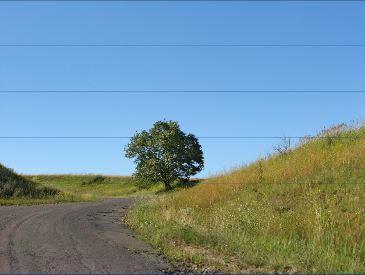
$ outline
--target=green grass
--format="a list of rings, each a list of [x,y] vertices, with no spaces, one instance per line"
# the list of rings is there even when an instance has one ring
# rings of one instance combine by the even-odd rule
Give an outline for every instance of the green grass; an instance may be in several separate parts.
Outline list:
[[[283,154],[275,154],[246,166],[209,179],[195,187],[150,198],[148,202],[140,201],[127,217],[127,221],[142,237],[170,259],[185,268],[196,271],[255,272],[365,272],[365,138],[365,129],[345,129],[336,127],[320,135],[329,137],[303,142],[296,148]]]
[[[138,191],[138,190],[133,183],[133,178],[125,176],[113,176],[91,175],[38,175],[34,176],[26,176],[44,186],[58,189],[64,194],[73,196],[79,200],[86,201],[92,201],[104,198],[115,198],[128,196]]]
[[[22,176],[25,180],[33,183],[42,188],[61,191],[53,196],[41,197],[33,197],[21,196],[6,198],[0,198],[0,205],[25,205],[51,203],[71,202],[94,201],[105,198],[116,198],[129,196],[137,192],[140,192],[133,183],[133,177],[113,176],[91,175],[73,175],[44,175]]]

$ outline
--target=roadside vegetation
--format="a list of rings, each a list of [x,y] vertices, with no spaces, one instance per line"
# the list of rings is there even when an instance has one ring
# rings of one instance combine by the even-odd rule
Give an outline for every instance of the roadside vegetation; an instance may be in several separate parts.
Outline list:
[[[276,148],[276,153],[243,167],[224,174],[212,177],[193,187],[152,197],[148,201],[142,200],[132,210],[126,220],[142,237],[171,260],[187,270],[201,271],[248,272],[363,272],[365,268],[365,128],[351,128],[341,125],[320,133],[316,139],[311,138],[303,140],[293,148],[284,144]]]

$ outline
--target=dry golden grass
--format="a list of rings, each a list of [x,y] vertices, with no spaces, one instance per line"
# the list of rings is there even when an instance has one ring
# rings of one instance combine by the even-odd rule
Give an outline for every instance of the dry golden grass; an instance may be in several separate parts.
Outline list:
[[[335,135],[330,131],[319,138],[303,142],[298,147],[283,154],[272,155],[266,158],[257,161],[245,167],[237,169],[225,174],[211,178],[207,182],[216,183],[266,183],[270,184],[277,183],[311,183],[315,184],[320,183],[364,183],[365,175],[365,171],[364,167],[365,161],[365,128],[355,130],[349,130],[340,132]]]

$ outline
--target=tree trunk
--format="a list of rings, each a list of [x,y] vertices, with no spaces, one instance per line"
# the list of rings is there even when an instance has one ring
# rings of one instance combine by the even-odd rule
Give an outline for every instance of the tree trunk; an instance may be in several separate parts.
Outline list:
[[[172,189],[172,187],[170,183],[171,182],[164,182],[165,187],[165,191],[168,191]]]

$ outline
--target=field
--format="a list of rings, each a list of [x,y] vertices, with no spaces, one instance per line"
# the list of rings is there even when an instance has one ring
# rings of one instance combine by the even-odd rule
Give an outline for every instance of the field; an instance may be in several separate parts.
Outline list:
[[[264,159],[222,175],[215,176],[192,188],[151,198],[148,202],[142,201],[130,212],[127,221],[142,237],[171,260],[186,270],[202,271],[249,272],[365,272],[365,138],[365,128],[345,129],[341,126],[319,134],[319,138],[302,141],[295,149],[286,148]]]
[[[124,197],[132,194],[136,192],[137,188],[134,186],[132,177],[122,176],[87,175],[40,175],[36,176],[27,176],[43,185],[61,190],[65,195],[72,195],[82,200],[96,200],[101,198]]]
[[[90,175],[36,175],[34,176],[22,176],[26,179],[40,186],[60,191],[59,193],[53,196],[33,197],[25,197],[23,196],[7,198],[0,198],[0,205],[38,204],[51,203],[70,202],[93,201],[104,198],[123,197],[134,194],[137,190],[133,183],[132,177],[112,176]]]

